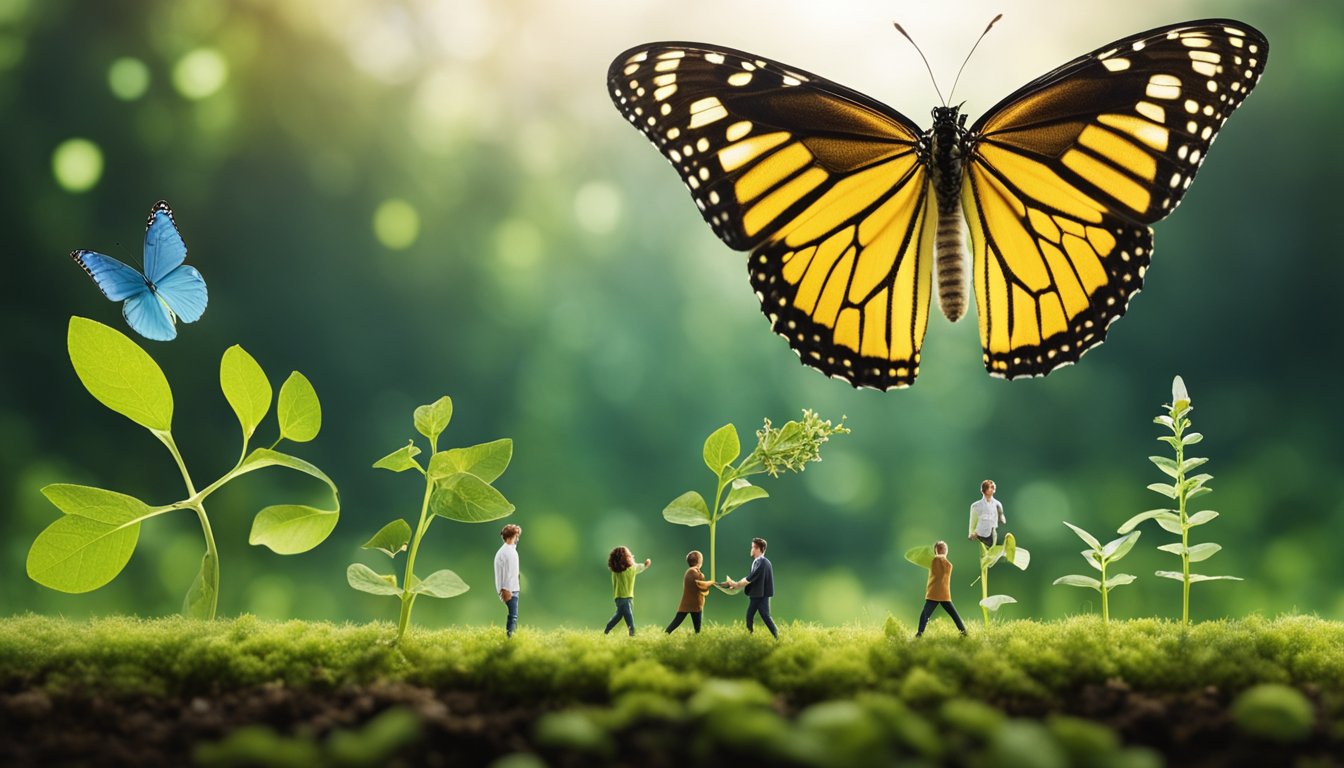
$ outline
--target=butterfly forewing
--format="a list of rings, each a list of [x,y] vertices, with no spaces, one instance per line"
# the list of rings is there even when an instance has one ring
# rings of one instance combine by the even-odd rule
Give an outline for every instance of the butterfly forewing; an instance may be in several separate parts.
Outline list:
[[[145,275],[151,282],[157,283],[184,262],[187,254],[187,248],[175,224],[170,206],[166,201],[159,200],[153,207],[147,221],[143,255],[144,259]]]
[[[674,164],[712,230],[735,250],[750,250],[750,278],[775,331],[785,337],[806,364],[857,385],[884,389],[912,383],[928,318],[932,224],[921,134],[910,120],[872,99],[807,72],[743,52],[688,43],[655,43],[630,50],[614,60],[607,79],[615,106]]]
[[[973,127],[963,200],[974,246],[973,269],[985,363],[990,373],[1008,378],[1043,374],[1073,361],[1104,339],[1108,325],[1121,316],[1141,284],[1153,250],[1150,224],[1168,215],[1182,199],[1221,125],[1260,78],[1267,55],[1267,40],[1254,28],[1227,19],[1182,23],[1134,35],[1079,58],[1024,86],[991,110]]]

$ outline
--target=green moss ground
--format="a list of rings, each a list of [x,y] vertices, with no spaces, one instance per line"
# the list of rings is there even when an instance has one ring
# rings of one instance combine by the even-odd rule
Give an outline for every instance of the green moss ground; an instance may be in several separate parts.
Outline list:
[[[536,722],[529,743],[551,764],[614,756],[660,732],[694,754],[717,754],[767,744],[776,757],[803,764],[844,764],[848,758],[911,758],[934,763],[1010,765],[1018,752],[1044,766],[1083,764],[1102,754],[1114,765],[1150,765],[1199,744],[1168,733],[1145,738],[1144,723],[1125,720],[1135,697],[1163,703],[1159,717],[1179,719],[1192,712],[1216,713],[1223,721],[1193,730],[1226,739],[1230,722],[1242,753],[1258,744],[1287,760],[1299,753],[1313,765],[1333,765],[1330,755],[1344,754],[1344,624],[1308,617],[1254,618],[1182,626],[1159,619],[1115,622],[1108,628],[1091,616],[1056,622],[1009,621],[961,638],[942,621],[917,641],[911,628],[890,619],[883,628],[785,625],[779,643],[762,633],[749,637],[741,627],[709,625],[699,637],[684,628],[670,638],[650,625],[634,638],[591,630],[524,630],[508,641],[497,627],[412,631],[399,648],[386,643],[395,630],[389,624],[270,623],[247,617],[211,623],[175,618],[148,620],[113,618],[82,622],[25,615],[0,621],[0,683],[7,692],[40,689],[56,695],[128,695],[184,697],[270,685],[325,691],[393,682],[440,691],[473,692],[500,703],[519,702],[551,712]],[[1121,748],[1125,744],[1148,744],[1153,750]]]

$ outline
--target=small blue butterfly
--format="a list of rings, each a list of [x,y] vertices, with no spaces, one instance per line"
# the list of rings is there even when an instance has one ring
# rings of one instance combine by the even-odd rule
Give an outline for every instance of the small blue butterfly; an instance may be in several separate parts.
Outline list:
[[[156,202],[148,217],[143,256],[144,274],[111,257],[88,250],[71,251],[70,257],[87,272],[107,298],[113,301],[123,301],[123,314],[130,327],[148,340],[167,341],[176,338],[175,321],[196,322],[206,310],[208,298],[205,281],[196,268],[184,264],[187,249],[175,224],[170,206],[163,200]]]

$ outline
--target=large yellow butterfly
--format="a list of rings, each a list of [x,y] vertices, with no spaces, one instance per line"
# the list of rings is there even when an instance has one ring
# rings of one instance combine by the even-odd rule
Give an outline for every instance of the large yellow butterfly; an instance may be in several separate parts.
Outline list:
[[[1255,86],[1265,66],[1268,44],[1261,32],[1238,21],[1215,19],[1176,24],[1136,34],[1079,57],[1013,92],[968,129],[958,107],[935,107],[930,131],[876,100],[808,72],[748,53],[696,43],[660,42],[635,47],[617,57],[607,73],[610,95],[619,110],[673,163],[713,231],[733,249],[748,250],[750,279],[767,317],[806,364],[852,384],[886,390],[912,384],[928,320],[935,254],[941,311],[953,322],[966,310],[963,217],[971,236],[973,281],[986,369],[1001,378],[1045,375],[1100,343],[1140,287],[1152,253],[1152,225],[1176,208],[1226,118]]]

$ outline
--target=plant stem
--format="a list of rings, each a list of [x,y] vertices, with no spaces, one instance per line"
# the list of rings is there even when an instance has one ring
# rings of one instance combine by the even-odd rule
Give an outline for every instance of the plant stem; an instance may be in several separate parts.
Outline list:
[[[1106,563],[1104,559],[1101,559],[1101,590],[1100,588],[1102,603],[1103,621],[1104,625],[1109,623],[1108,603],[1108,591],[1106,581]]]
[[[720,506],[724,489],[726,484],[722,473],[717,482],[714,503],[712,510],[710,526],[711,543],[710,547],[711,551],[710,555],[711,561],[711,582],[715,577],[716,566],[715,555],[715,527],[720,514]]]
[[[212,528],[202,501],[196,498],[197,492],[178,448],[170,432],[154,430],[154,434],[163,442],[170,452],[182,475],[189,497],[194,500],[190,507],[195,510],[201,525],[207,549],[207,554],[213,565],[213,587],[211,594],[208,620],[214,620],[217,610],[220,573],[219,559]]]
[[[710,530],[710,537],[711,581],[716,581],[715,572],[715,556],[716,534],[716,522],[711,522],[709,526]]]
[[[1189,607],[1190,575],[1188,551],[1187,496],[1184,486],[1183,449],[1181,416],[1175,415],[1175,407],[1173,406],[1174,435],[1177,439],[1175,448],[1177,472],[1175,480],[1178,497],[1178,510],[1181,528],[1183,589],[1183,604],[1182,621],[1184,625],[1189,625]]]
[[[419,545],[432,519],[428,514],[428,507],[433,488],[433,481],[426,477],[426,487],[416,531],[410,546],[404,578],[402,583],[401,608],[396,640],[400,641],[406,631],[408,626],[412,608],[416,595],[408,590],[412,587],[413,569]]]
[[[985,554],[989,550],[981,543],[982,551],[982,556],[980,560],[980,568],[982,591],[982,600],[981,605],[985,627],[988,629],[990,621],[988,607],[984,605],[984,600],[988,599],[987,575],[988,569]]]

